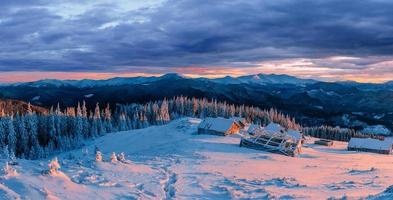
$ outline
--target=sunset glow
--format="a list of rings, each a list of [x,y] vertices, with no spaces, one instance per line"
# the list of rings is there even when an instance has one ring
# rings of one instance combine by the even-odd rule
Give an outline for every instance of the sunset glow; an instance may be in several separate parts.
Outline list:
[[[298,59],[287,59],[249,63],[243,63],[245,66],[216,66],[191,66],[169,67],[123,67],[126,71],[100,72],[55,72],[49,71],[45,72],[33,71],[12,71],[0,72],[0,82],[26,82],[44,79],[76,80],[87,79],[107,79],[115,77],[157,76],[169,73],[176,73],[193,78],[197,77],[216,78],[228,76],[235,77],[262,73],[267,74],[285,74],[303,78],[308,78],[326,81],[343,81],[347,80],[351,81],[364,82],[381,83],[392,80],[393,74],[393,61],[385,57],[362,58],[356,57],[337,57],[332,57],[313,59],[300,58]],[[372,62],[368,63],[370,59]]]
[[[311,78],[326,81],[342,81],[346,80],[379,83],[391,80],[393,76],[393,61],[391,35],[393,34],[390,22],[391,2],[385,1],[339,2],[340,6],[334,1],[315,1],[305,3],[306,8],[290,1],[258,1],[260,0],[226,2],[216,1],[205,5],[193,0],[180,1],[164,0],[154,1],[150,0],[120,1],[113,2],[105,0],[83,3],[75,1],[71,2],[45,1],[0,2],[0,82],[21,82],[43,79],[105,79],[115,77],[142,76],[156,76],[173,72],[192,77],[208,77],[239,76],[262,73],[286,74],[303,78]]]

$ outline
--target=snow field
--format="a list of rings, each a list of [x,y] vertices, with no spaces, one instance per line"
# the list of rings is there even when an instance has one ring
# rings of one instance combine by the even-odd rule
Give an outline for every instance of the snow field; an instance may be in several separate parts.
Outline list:
[[[393,156],[359,152],[346,151],[346,143],[337,141],[333,147],[319,146],[312,144],[314,139],[309,139],[300,156],[294,158],[276,154],[239,147],[239,135],[225,137],[196,134],[199,119],[183,118],[165,125],[109,134],[86,143],[86,147],[57,155],[60,166],[58,173],[50,175],[41,174],[42,170],[47,170],[50,159],[32,161],[17,159],[18,165],[10,166],[18,172],[12,175],[3,175],[0,179],[0,199],[191,199],[320,199],[348,197],[356,199],[361,198],[388,199],[393,197],[393,191],[387,189],[385,193],[380,193],[393,184]],[[111,155],[114,151],[117,155],[124,151],[125,160],[111,162]],[[96,145],[103,154],[103,161],[96,161],[94,152]],[[5,165],[3,159],[0,164]]]

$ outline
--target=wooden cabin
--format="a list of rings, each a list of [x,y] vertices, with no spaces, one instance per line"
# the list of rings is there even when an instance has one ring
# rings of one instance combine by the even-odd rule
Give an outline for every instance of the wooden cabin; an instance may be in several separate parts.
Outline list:
[[[321,140],[317,140],[313,143],[317,145],[328,146],[333,146],[333,141],[332,140],[320,139]]]
[[[303,139],[303,135],[300,131],[292,130],[287,130],[278,124],[272,123],[265,127],[261,127],[257,125],[255,126],[250,126],[247,134],[243,134],[241,138],[240,144],[241,148],[242,146],[255,149],[268,151],[281,153],[285,155],[291,156],[295,156],[301,152],[301,148]]]
[[[377,153],[382,154],[392,154],[393,151],[392,142],[387,140],[381,140],[369,138],[351,138],[349,142],[348,143],[348,150],[355,151],[360,151]]]
[[[210,117],[206,118],[199,124],[198,129],[198,134],[208,134],[225,136],[227,135],[239,133],[239,132],[242,127],[242,125],[237,121],[232,119],[218,118],[213,118]]]
[[[232,117],[231,119],[237,122],[241,127],[241,129],[245,128],[247,124],[247,122],[245,118],[239,117]]]

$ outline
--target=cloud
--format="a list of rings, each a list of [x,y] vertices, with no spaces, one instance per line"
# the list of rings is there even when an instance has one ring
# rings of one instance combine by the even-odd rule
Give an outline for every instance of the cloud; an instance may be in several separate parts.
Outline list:
[[[78,1],[29,1],[18,0],[0,2],[0,71],[55,71],[76,72],[80,71],[103,72],[119,72],[140,69],[150,70],[156,68],[165,68],[169,71],[182,67],[189,66],[208,69],[212,67],[225,69],[241,67],[250,71],[262,63],[294,59],[311,59],[314,65],[328,70],[346,70],[354,73],[366,70],[374,64],[392,60],[393,38],[393,5],[392,1],[374,0],[357,1],[321,0],[301,0],[297,1],[281,0],[269,1],[255,0],[243,1],[239,0],[229,1],[220,0],[214,1],[191,0],[143,1],[119,1],[115,3],[105,0],[82,3]],[[385,62],[382,68],[391,70],[391,62]],[[332,59],[335,57],[354,57],[358,59]]]

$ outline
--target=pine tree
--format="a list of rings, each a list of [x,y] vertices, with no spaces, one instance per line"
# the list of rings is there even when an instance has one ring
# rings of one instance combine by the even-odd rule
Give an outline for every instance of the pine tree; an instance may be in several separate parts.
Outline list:
[[[99,162],[103,161],[102,153],[100,151],[96,151],[96,154],[95,159],[98,163]]]
[[[112,117],[110,107],[108,103],[107,106],[104,111],[104,121],[105,119],[104,124],[105,132],[108,133],[113,132],[112,119]]]
[[[121,152],[117,157],[118,160],[122,162],[126,162],[126,160],[124,152]]]
[[[116,163],[118,160],[117,161],[117,157],[115,153],[116,152],[112,152],[111,157],[110,158],[112,163]]]

